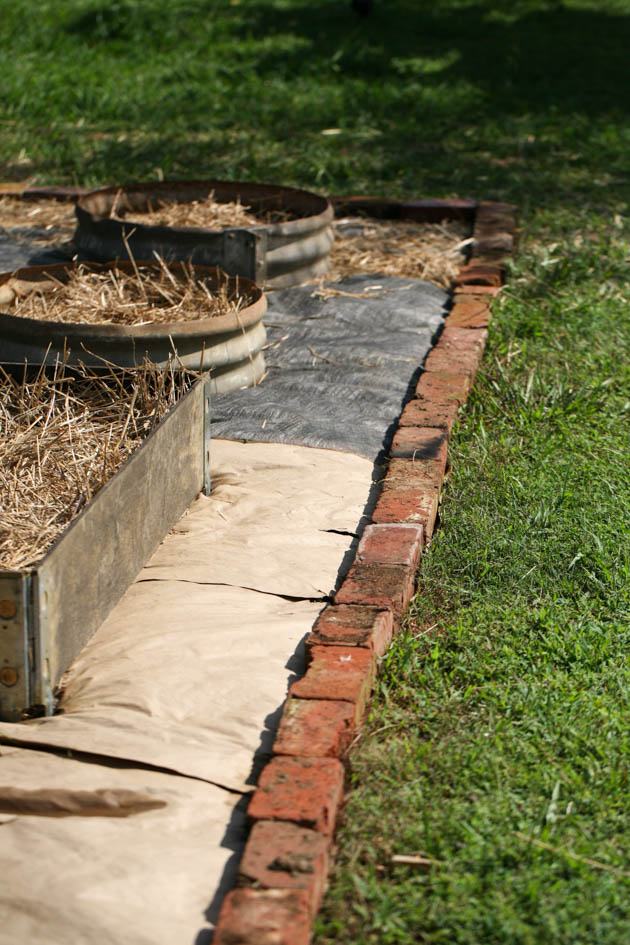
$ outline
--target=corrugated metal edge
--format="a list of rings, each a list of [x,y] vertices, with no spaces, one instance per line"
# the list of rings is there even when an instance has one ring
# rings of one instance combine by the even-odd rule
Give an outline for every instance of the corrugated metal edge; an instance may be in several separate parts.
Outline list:
[[[0,312],[0,363],[42,363],[53,364],[62,353],[74,363],[78,361],[97,367],[104,359],[124,368],[140,366],[146,358],[160,367],[182,366],[194,370],[212,370],[225,375],[225,368],[257,355],[264,348],[266,333],[262,320],[267,308],[267,301],[261,289],[249,280],[240,277],[230,281],[235,291],[239,291],[238,282],[244,283],[241,288],[255,300],[235,315],[195,321],[140,326],[71,324],[23,318]],[[50,275],[59,279],[77,265],[73,262],[46,266],[25,267],[14,272],[0,274],[0,286],[11,277],[38,280]],[[101,264],[86,264],[98,271],[116,266],[128,272],[133,271],[130,262]],[[208,279],[218,278],[218,269],[197,265],[195,271]],[[155,262],[138,261],[137,265],[155,267]],[[263,366],[253,383],[260,379],[264,370]]]
[[[135,184],[121,188],[111,187],[85,193],[75,206],[78,224],[74,239],[79,249],[97,258],[124,258],[127,254],[121,235],[127,232],[132,251],[139,256],[145,254],[148,246],[167,258],[189,258],[220,266],[232,274],[244,274],[262,284],[275,286],[279,278],[287,285],[303,281],[302,272],[308,279],[310,266],[318,264],[329,253],[333,237],[331,227],[335,212],[326,197],[295,188],[247,182],[214,181],[175,181]],[[124,220],[109,216],[114,204],[121,194],[148,196],[162,194],[196,193],[195,188],[207,191],[224,192],[226,196],[243,198],[243,202],[263,200],[273,200],[299,212],[302,202],[306,215],[289,221],[228,230],[215,230],[196,227],[169,227],[148,225],[134,219],[132,210]],[[230,253],[231,248],[223,237],[226,232],[231,233],[233,240],[252,238],[256,240],[255,263],[244,253]],[[275,272],[268,272],[268,266],[273,263]]]

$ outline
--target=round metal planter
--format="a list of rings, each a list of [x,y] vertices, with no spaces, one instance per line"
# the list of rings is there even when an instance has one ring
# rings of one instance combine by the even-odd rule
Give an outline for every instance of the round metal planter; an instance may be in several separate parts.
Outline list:
[[[191,260],[196,263],[219,266],[231,275],[242,275],[270,288],[280,288],[302,283],[327,272],[329,254],[334,238],[332,226],[334,211],[327,199],[307,191],[272,185],[209,180],[205,181],[159,182],[101,189],[80,197],[76,206],[78,225],[74,240],[81,253],[95,259],[128,258],[127,245],[135,258],[151,259],[155,253],[168,260]],[[284,222],[265,223],[249,228],[210,229],[148,225],[134,218],[134,214],[157,208],[161,203],[205,200],[211,193],[218,203],[238,201],[258,215],[280,210],[292,218]]]
[[[140,366],[147,360],[161,367],[210,371],[212,393],[224,393],[256,384],[263,376],[265,369],[263,349],[266,341],[266,332],[262,320],[267,307],[266,299],[261,289],[248,279],[229,277],[217,268],[195,265],[195,274],[213,291],[226,286],[229,295],[246,298],[248,304],[237,313],[208,319],[136,325],[65,323],[28,318],[2,313],[3,297],[10,294],[7,284],[11,278],[27,282],[67,281],[76,262],[24,268],[0,275],[0,363],[54,364],[57,359],[64,359],[70,364],[79,362],[97,368],[107,364],[124,368]],[[94,271],[116,269],[133,275],[133,264],[124,261],[110,264],[82,263],[82,267]],[[137,262],[138,267],[160,269],[154,262]],[[177,275],[177,263],[170,265],[172,274]]]

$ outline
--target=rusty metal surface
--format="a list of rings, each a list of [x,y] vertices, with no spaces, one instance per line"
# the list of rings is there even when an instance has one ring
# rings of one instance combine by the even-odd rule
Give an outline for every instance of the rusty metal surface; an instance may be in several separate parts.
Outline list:
[[[0,615],[0,658],[0,720],[17,721],[27,708],[34,706],[50,714],[54,706],[54,691],[64,671],[114,607],[169,529],[175,524],[201,490],[209,491],[209,382],[207,377],[200,379],[58,539],[38,566],[25,572],[0,572]]]
[[[139,258],[150,258],[154,250],[167,259],[188,259],[208,265],[217,265],[233,275],[242,274],[272,288],[298,284],[326,271],[328,255],[334,238],[331,227],[334,210],[327,199],[304,190],[272,185],[211,180],[136,184],[123,188],[111,187],[95,191],[80,198],[76,206],[78,222],[75,241],[80,251],[98,259],[126,258],[127,253],[123,235],[127,237],[132,253]],[[263,224],[250,228],[233,228],[222,230],[147,225],[134,219],[133,211],[142,211],[159,201],[191,202],[205,199],[211,193],[218,202],[239,201],[255,213],[275,210],[290,212],[295,218],[284,222]],[[124,219],[111,218],[114,208],[124,214]]]
[[[472,225],[478,204],[475,200],[455,198],[445,199],[398,200],[371,196],[352,195],[331,197],[336,217],[362,215],[379,219],[406,220],[422,223],[439,223],[443,221],[459,221]]]
[[[89,192],[89,188],[84,188],[72,186],[38,186],[23,182],[0,182],[0,197],[14,197],[26,200],[37,200],[46,199],[57,200],[61,202],[72,202],[82,195]]]
[[[17,718],[22,708],[31,704],[32,681],[28,672],[29,662],[29,651],[34,644],[25,628],[33,625],[30,616],[31,594],[31,574],[0,572],[0,719],[8,719]]]
[[[31,319],[0,313],[0,363],[53,364],[64,352],[68,363],[82,362],[97,368],[104,360],[124,368],[139,366],[147,359],[158,366],[169,367],[174,359],[186,368],[211,371],[213,391],[222,393],[258,382],[265,370],[262,350],[267,339],[262,319],[266,309],[266,299],[260,288],[245,279],[233,279],[211,267],[195,266],[196,272],[213,291],[225,284],[230,294],[244,293],[253,301],[234,315],[194,321],[144,325],[74,324]],[[67,263],[27,268],[0,275],[0,287],[13,276],[26,281],[47,281],[51,277],[63,282],[68,279],[76,264]],[[133,273],[131,263],[123,262],[117,264],[89,264],[89,268],[98,271],[116,266],[126,273]],[[139,262],[140,266],[158,266],[154,263]]]

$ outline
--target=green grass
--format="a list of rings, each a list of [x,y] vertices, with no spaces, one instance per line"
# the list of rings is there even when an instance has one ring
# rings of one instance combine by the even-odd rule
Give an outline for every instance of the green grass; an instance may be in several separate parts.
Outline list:
[[[0,177],[86,184],[168,176],[229,176],[301,184],[325,191],[499,198],[519,204],[524,232],[521,251],[492,329],[486,360],[451,450],[453,470],[442,506],[440,531],[422,565],[421,586],[407,626],[387,657],[366,732],[353,755],[352,789],[339,839],[337,866],[318,926],[317,945],[436,943],[471,945],[616,945],[630,937],[627,797],[628,793],[628,408],[627,232],[626,228],[628,131],[627,52],[630,47],[630,0],[487,0],[376,0],[375,16],[362,22],[351,16],[346,0],[144,0],[63,0],[37,3],[15,0],[0,17]],[[393,853],[423,853],[437,862],[427,873],[390,864]]]
[[[420,589],[406,631],[389,652],[366,734],[353,759],[352,790],[340,839],[340,859],[320,927],[319,943],[555,943],[618,943],[628,938],[628,733],[630,678],[628,667],[628,551],[627,396],[622,389],[624,345],[622,285],[627,273],[622,243],[613,226],[573,213],[547,220],[555,235],[565,237],[553,252],[533,246],[514,271],[478,382],[451,452],[453,471],[442,510],[441,528],[423,564]],[[390,864],[394,853],[422,853],[439,862],[427,873]],[[574,247],[576,225],[589,234],[586,244]]]

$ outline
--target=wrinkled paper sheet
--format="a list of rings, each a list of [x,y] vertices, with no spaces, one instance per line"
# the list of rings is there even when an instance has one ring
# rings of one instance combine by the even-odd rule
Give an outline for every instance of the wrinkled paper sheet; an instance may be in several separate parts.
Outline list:
[[[289,681],[304,670],[300,644],[350,559],[349,552],[367,514],[374,471],[371,461],[348,453],[290,445],[213,441],[213,493],[197,499],[66,674],[60,716],[18,724],[0,723],[0,788],[16,784],[26,793],[54,785],[69,792],[119,788],[158,794],[167,804],[127,816],[1,814],[0,875],[6,876],[0,942],[63,945],[95,942],[119,945],[206,945],[192,933],[208,927],[207,911],[212,899],[217,903],[227,862],[240,843],[238,793],[250,791],[258,755],[268,752]],[[69,749],[78,754],[73,760],[36,749]]]
[[[4,945],[165,945],[207,945],[211,940],[210,928],[221,895],[232,882],[242,844],[244,810],[235,807],[235,796],[206,783],[153,771],[87,763],[48,753],[2,746],[0,750],[0,939]],[[89,813],[62,813],[78,796]],[[127,816],[115,816],[115,801],[122,795],[127,803]],[[20,804],[29,813],[19,814]]]

